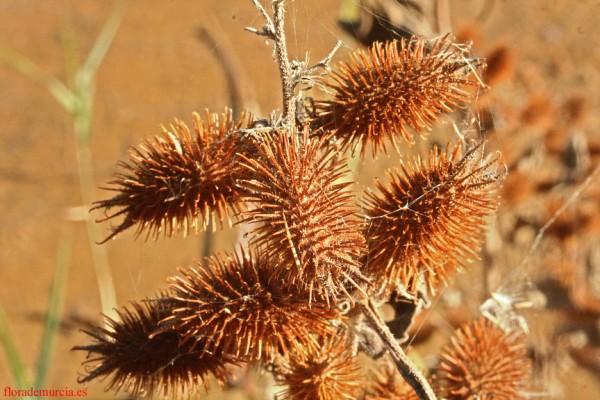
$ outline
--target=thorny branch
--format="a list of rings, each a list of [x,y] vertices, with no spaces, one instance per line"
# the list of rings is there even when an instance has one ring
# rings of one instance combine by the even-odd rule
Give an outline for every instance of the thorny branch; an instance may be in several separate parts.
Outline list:
[[[316,78],[315,73],[320,69],[325,70],[325,74],[330,72],[329,64],[333,56],[342,44],[339,40],[330,53],[322,60],[308,68],[308,61],[289,60],[284,29],[284,17],[285,9],[283,0],[273,0],[272,5],[274,15],[272,20],[264,7],[256,0],[252,0],[255,6],[265,19],[266,23],[261,30],[247,26],[246,30],[274,41],[274,49],[279,69],[282,84],[283,104],[283,113],[280,120],[275,123],[276,126],[281,126],[289,129],[295,125],[296,101],[295,90],[297,85],[301,84],[311,86]],[[420,397],[425,400],[436,400],[435,395],[428,382],[418,369],[410,361],[381,318],[371,299],[367,296],[359,303],[367,319],[386,345],[400,373]],[[263,132],[266,128],[262,127],[255,128]],[[247,128],[245,133],[250,133]],[[259,135],[259,131],[253,133]]]
[[[289,129],[295,125],[297,99],[295,95],[296,86],[300,84],[306,85],[310,87],[314,81],[319,76],[315,76],[317,70],[323,69],[327,75],[330,71],[329,64],[333,56],[341,45],[341,41],[338,41],[330,53],[323,59],[312,66],[308,67],[308,61],[304,61],[290,60],[288,55],[284,27],[285,15],[285,8],[283,0],[275,0],[272,2],[273,14],[273,20],[268,14],[266,10],[258,0],[252,0],[255,6],[265,19],[266,23],[261,30],[247,26],[246,30],[274,41],[274,50],[278,65],[282,84],[283,106],[283,111],[281,119],[275,124]]]

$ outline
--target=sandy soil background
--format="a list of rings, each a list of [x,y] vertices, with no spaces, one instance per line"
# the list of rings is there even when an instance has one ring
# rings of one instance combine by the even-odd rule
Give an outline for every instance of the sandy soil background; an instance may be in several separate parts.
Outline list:
[[[78,387],[76,381],[85,355],[69,349],[88,340],[79,331],[83,321],[99,322],[100,304],[85,227],[81,219],[81,200],[71,119],[42,87],[7,66],[0,64],[0,299],[24,363],[33,371],[43,330],[48,294],[61,241],[70,240],[72,245],[66,294],[62,307],[62,323],[46,388]],[[128,147],[159,131],[160,124],[168,124],[176,117],[191,124],[191,112],[207,109],[218,112],[229,104],[226,79],[215,58],[219,48],[230,48],[244,77],[241,83],[244,105],[260,115],[279,107],[280,91],[276,65],[271,58],[271,48],[259,37],[242,31],[245,26],[262,27],[263,22],[249,0],[133,0],[98,75],[92,142],[96,186],[106,183],[116,170],[115,163],[126,156]],[[516,54],[515,78],[497,87],[497,95],[511,102],[524,102],[525,93],[543,92],[555,97],[579,92],[587,98],[592,110],[598,110],[600,79],[600,1],[531,0],[527,1],[496,1],[488,17],[476,24],[479,34],[476,50],[483,52],[502,42]],[[67,77],[61,34],[70,26],[81,58],[88,52],[112,5],[107,0],[0,0],[0,44],[28,57],[45,72],[64,81]],[[201,238],[137,241],[129,231],[105,245],[114,277],[119,305],[151,295],[164,286],[166,277],[175,273],[177,267],[190,265],[201,253]],[[288,33],[292,53],[303,59],[307,51],[314,62],[326,55],[339,37],[344,41],[336,61],[359,45],[336,26],[340,1],[297,0],[291,3]],[[566,398],[593,399],[600,390],[599,380],[586,371],[575,370],[565,376]],[[482,7],[493,2],[457,0],[452,2],[453,27],[458,30],[474,22]],[[198,39],[198,28],[209,28],[220,47],[210,47]],[[0,359],[0,389],[13,383],[3,355]],[[217,248],[230,249],[234,236],[226,232],[216,234]],[[112,398],[112,394],[103,394],[103,382],[89,385],[89,398]],[[585,130],[597,134],[600,127],[598,113],[593,111]],[[108,194],[98,189],[95,199],[107,198]],[[105,234],[109,232],[109,224],[102,225]]]

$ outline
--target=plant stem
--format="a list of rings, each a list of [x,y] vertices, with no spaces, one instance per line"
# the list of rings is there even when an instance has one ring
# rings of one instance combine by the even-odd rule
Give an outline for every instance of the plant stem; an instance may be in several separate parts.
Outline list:
[[[6,363],[10,370],[15,387],[19,389],[27,389],[29,385],[26,378],[25,369],[22,362],[21,357],[17,349],[14,341],[14,337],[10,330],[10,325],[5,314],[2,306],[0,304],[0,346],[4,351]]]
[[[89,246],[92,254],[93,264],[98,284],[103,315],[113,318],[117,317],[116,312],[117,303],[113,280],[105,247],[97,245],[93,238],[100,238],[102,233],[95,221],[86,215],[85,221]],[[90,209],[94,198],[93,192],[94,184],[94,177],[89,138],[76,131],[78,123],[75,123],[77,148],[76,151],[77,163],[82,201],[86,209]]]
[[[77,109],[72,113],[73,119],[73,127],[75,135],[77,164],[82,201],[85,208],[89,210],[92,206],[94,199],[95,180],[91,149],[91,122],[93,113],[94,95],[95,87],[92,75],[80,74],[80,78],[77,96],[79,101]],[[98,285],[103,315],[113,319],[117,317],[116,309],[117,305],[113,279],[108,260],[106,247],[97,245],[95,238],[101,237],[102,233],[95,221],[86,214],[85,221],[89,246],[92,254],[93,264]]]
[[[320,69],[325,70],[325,74],[330,72],[329,63],[334,54],[341,45],[341,41],[338,41],[331,52],[322,60],[313,66],[308,68],[308,61],[301,62],[296,60],[290,61],[288,56],[285,32],[284,28],[285,14],[284,0],[272,0],[272,7],[274,16],[272,20],[267,12],[258,0],[252,0],[255,6],[265,19],[267,23],[261,30],[249,27],[245,29],[259,35],[266,37],[274,42],[274,49],[279,69],[282,86],[283,108],[281,119],[277,122],[277,126],[291,131],[296,126],[296,102],[298,98],[295,94],[295,89],[298,84],[306,84],[310,85],[317,76],[312,76]]]
[[[283,109],[282,122],[285,127],[290,128],[295,125],[295,110],[294,87],[293,72],[289,61],[286,43],[286,39],[284,29],[284,17],[285,9],[283,0],[275,0],[273,3],[275,35],[275,49],[282,83]]]
[[[435,400],[436,397],[430,385],[421,372],[417,369],[398,343],[389,329],[379,314],[371,299],[367,297],[366,299],[358,302],[368,322],[377,333],[386,346],[399,372],[409,385],[413,388],[421,400]]]
[[[72,241],[70,237],[61,240],[57,254],[56,268],[48,302],[46,325],[44,332],[39,355],[36,376],[35,374],[34,388],[38,389],[42,389],[51,366],[52,356],[54,344],[57,338],[60,321],[61,308],[66,286],[72,246]]]
[[[76,152],[81,194],[83,203],[87,210],[91,208],[94,197],[95,183],[91,149],[91,129],[95,92],[95,81],[98,69],[105,57],[124,16],[128,1],[118,1],[114,7],[81,67],[76,71],[74,94],[77,100],[73,108],[68,111],[72,114],[76,145]],[[117,317],[116,309],[117,305],[115,289],[106,249],[102,246],[98,246],[94,239],[101,236],[101,230],[92,219],[86,216],[85,220],[88,238],[99,289],[103,313],[108,317],[113,318]]]

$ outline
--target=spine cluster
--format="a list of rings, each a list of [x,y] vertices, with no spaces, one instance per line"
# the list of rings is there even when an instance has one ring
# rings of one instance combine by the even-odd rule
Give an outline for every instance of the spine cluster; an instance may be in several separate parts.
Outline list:
[[[145,392],[176,393],[207,384],[210,375],[225,386],[231,366],[254,365],[272,371],[277,382],[285,387],[278,399],[351,399],[420,398],[389,369],[372,375],[364,374],[358,353],[364,321],[356,304],[370,296],[381,304],[400,293],[406,302],[417,302],[421,286],[432,292],[477,255],[488,219],[494,213],[497,201],[496,190],[504,172],[497,156],[486,156],[483,144],[448,145],[445,150],[433,149],[426,158],[403,163],[363,199],[351,190],[352,182],[343,150],[371,147],[373,155],[422,136],[447,113],[466,107],[471,89],[479,84],[472,74],[481,63],[468,58],[467,50],[445,38],[431,43],[419,38],[376,44],[367,52],[357,51],[350,63],[341,65],[327,83],[334,96],[316,101],[316,110],[303,125],[259,125],[250,120],[234,120],[229,110],[220,116],[208,112],[204,119],[195,113],[193,130],[179,120],[160,135],[133,149],[108,189],[116,193],[112,198],[97,202],[94,208],[106,212],[101,221],[120,219],[107,240],[133,227],[153,238],[206,228],[210,219],[249,225],[249,244],[235,253],[219,253],[169,279],[170,287],[156,297],[120,310],[118,320],[107,320],[107,327],[87,331],[93,343],[75,349],[88,351],[90,368],[81,382],[109,376],[107,390],[130,390],[134,396]],[[435,392],[446,398],[509,398],[502,395],[518,396],[528,369],[521,337],[507,335],[482,320],[462,329],[446,350],[435,373]],[[363,385],[369,375],[373,384]]]

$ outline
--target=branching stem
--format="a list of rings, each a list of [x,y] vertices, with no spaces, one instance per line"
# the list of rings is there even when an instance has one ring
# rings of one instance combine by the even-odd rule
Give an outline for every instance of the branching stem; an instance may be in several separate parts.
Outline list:
[[[266,37],[274,42],[274,50],[279,69],[282,86],[283,108],[283,112],[280,121],[276,124],[286,129],[290,129],[295,126],[296,116],[296,102],[295,89],[298,84],[304,84],[311,87],[313,82],[318,76],[314,75],[318,69],[323,69],[326,73],[330,72],[329,64],[334,54],[341,45],[341,41],[338,41],[331,52],[322,60],[312,66],[308,67],[308,61],[290,61],[287,50],[286,39],[284,28],[285,12],[284,0],[273,0],[272,4],[273,14],[273,19],[271,19],[267,12],[258,0],[252,0],[255,6],[265,19],[266,23],[261,30],[250,27],[245,29],[258,35]]]
[[[339,40],[332,51],[322,60],[310,68],[307,61],[302,62],[296,61],[290,62],[288,55],[284,27],[285,13],[284,0],[273,0],[272,5],[274,16],[272,20],[265,9],[258,0],[252,0],[255,6],[265,19],[266,23],[261,30],[250,28],[245,29],[258,35],[266,37],[274,41],[275,56],[278,64],[282,84],[283,106],[283,113],[279,124],[284,128],[291,129],[295,124],[296,100],[295,89],[299,83],[310,85],[314,78],[313,74],[321,67],[327,74],[330,70],[328,64],[341,44]],[[405,380],[410,384],[422,400],[435,400],[436,398],[431,387],[425,378],[406,355],[382,319],[369,296],[361,290],[364,299],[359,304],[368,322],[381,338],[388,349],[399,371]],[[358,288],[359,284],[353,283]]]

